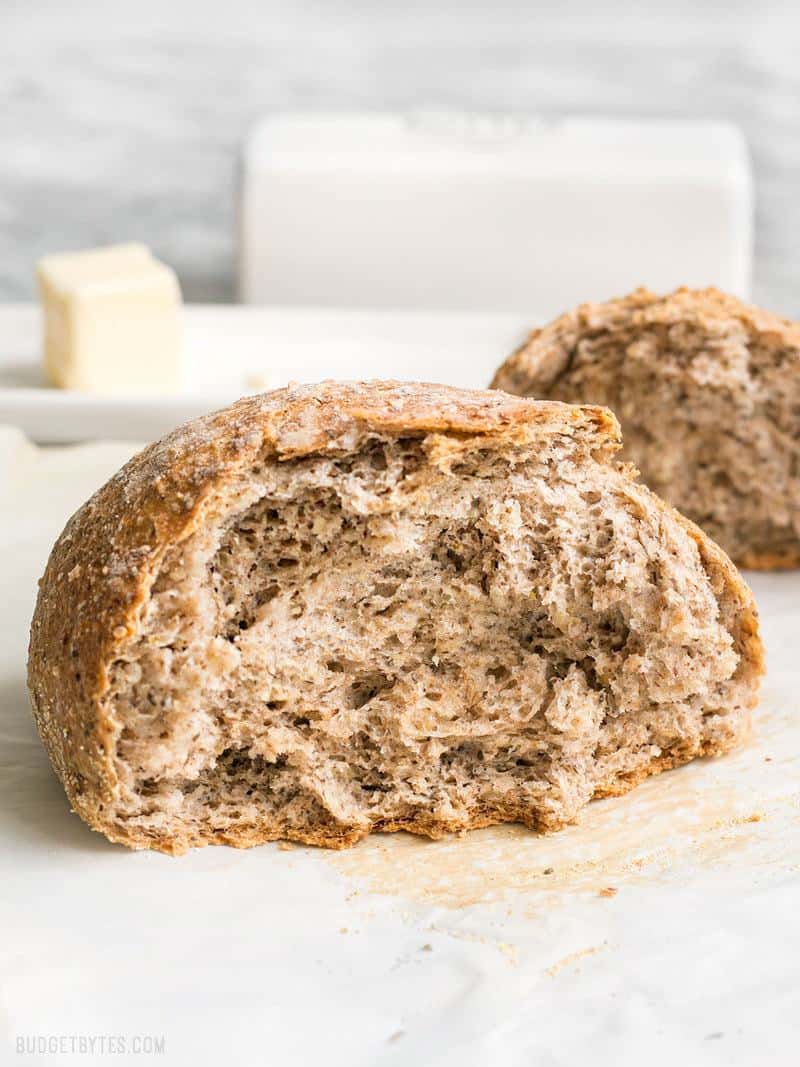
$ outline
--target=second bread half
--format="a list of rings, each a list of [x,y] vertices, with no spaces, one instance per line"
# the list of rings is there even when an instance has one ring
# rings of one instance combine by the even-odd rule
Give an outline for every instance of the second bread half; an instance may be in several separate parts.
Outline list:
[[[740,566],[762,569],[800,567],[800,325],[745,304],[714,289],[698,290],[681,289],[663,298],[641,288],[623,299],[582,305],[538,330],[499,368],[492,386],[519,395],[610,406],[621,421],[625,438],[625,457],[636,463],[646,484],[699,524]]]

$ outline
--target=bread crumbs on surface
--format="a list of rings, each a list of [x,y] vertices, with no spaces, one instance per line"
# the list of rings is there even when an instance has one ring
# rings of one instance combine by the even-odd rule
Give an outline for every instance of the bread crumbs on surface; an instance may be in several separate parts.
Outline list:
[[[610,898],[616,896],[618,892],[617,888],[611,886],[607,886],[600,889],[598,895],[604,898]]]
[[[468,931],[441,926],[435,923],[430,926],[430,930],[443,934],[448,937],[467,942],[492,947],[504,955],[512,966],[517,966],[519,959],[518,947],[510,942],[499,940]]]
[[[554,977],[560,971],[586,957],[602,952],[608,948],[608,942],[604,941],[599,945],[591,946],[569,954],[545,969],[544,973],[549,977]]]

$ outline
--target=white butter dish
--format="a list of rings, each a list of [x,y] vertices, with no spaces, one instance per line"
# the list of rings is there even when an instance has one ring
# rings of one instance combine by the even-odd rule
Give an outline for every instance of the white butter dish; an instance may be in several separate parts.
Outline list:
[[[295,305],[479,310],[554,315],[584,300],[603,300],[644,284],[657,291],[678,287],[715,285],[746,298],[749,293],[752,252],[752,183],[748,152],[741,131],[727,122],[506,117],[363,115],[286,115],[264,119],[247,138],[241,162],[239,288],[243,302]]]

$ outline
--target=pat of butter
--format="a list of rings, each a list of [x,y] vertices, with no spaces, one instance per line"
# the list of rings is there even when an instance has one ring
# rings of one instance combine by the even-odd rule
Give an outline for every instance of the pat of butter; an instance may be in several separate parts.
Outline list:
[[[44,357],[46,376],[52,385],[89,392],[157,392],[174,390],[179,386],[180,318],[181,293],[174,271],[156,260],[145,246],[133,243],[85,251],[46,256],[38,263],[37,274],[44,315]]]

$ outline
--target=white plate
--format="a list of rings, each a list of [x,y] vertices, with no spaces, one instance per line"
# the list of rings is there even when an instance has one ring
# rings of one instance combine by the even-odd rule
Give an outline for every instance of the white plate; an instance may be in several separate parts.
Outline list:
[[[389,312],[224,306],[188,306],[184,310],[183,392],[172,395],[105,396],[48,388],[41,378],[41,314],[35,305],[0,305],[0,422],[18,426],[35,441],[46,443],[104,439],[151,440],[194,416],[224,406],[243,395],[284,385],[290,381],[308,382],[327,378],[353,379],[372,378],[437,381],[471,387],[486,387],[496,367],[525,335],[531,321],[503,314]]]

